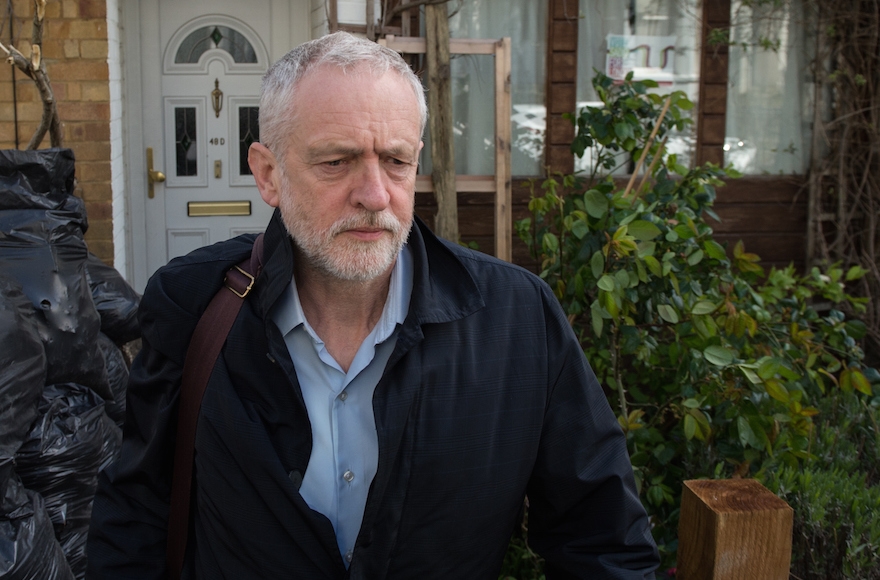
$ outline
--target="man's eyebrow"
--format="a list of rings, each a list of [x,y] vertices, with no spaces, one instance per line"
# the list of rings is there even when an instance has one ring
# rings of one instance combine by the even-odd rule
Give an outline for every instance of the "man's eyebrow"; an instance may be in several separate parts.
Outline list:
[[[418,149],[407,143],[398,143],[390,146],[380,152],[381,154],[393,157],[399,157],[414,158]]]
[[[328,144],[317,145],[309,148],[306,155],[307,160],[315,162],[319,161],[323,161],[329,158],[347,158],[359,156],[364,152],[361,148],[348,146],[343,144],[327,143]]]

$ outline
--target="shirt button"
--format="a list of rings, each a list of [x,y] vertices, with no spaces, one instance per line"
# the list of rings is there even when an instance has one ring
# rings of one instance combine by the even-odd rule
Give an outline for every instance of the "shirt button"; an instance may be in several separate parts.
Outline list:
[[[348,395],[346,391],[344,391],[339,395],[339,399],[342,401],[344,401],[347,399]]]
[[[351,563],[352,559],[353,559],[353,555],[352,551],[348,551],[345,555],[344,557],[346,561],[346,562]]]
[[[352,482],[355,476],[353,472],[349,470],[346,470],[343,475],[343,479],[347,482]]]

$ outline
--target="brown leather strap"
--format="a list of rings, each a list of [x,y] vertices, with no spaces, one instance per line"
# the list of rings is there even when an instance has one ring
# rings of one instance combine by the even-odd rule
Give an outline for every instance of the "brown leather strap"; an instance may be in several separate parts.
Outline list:
[[[214,297],[201,317],[192,336],[186,355],[179,394],[178,423],[173,470],[166,557],[169,574],[172,579],[180,578],[183,566],[190,523],[190,502],[192,491],[192,474],[195,436],[201,402],[207,383],[233,323],[262,268],[263,233],[256,238],[250,257],[229,270],[221,288]]]

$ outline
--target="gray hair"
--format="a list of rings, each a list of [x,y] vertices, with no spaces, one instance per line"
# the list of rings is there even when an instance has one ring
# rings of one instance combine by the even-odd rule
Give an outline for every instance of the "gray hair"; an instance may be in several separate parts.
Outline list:
[[[323,65],[334,65],[346,71],[363,64],[368,65],[373,75],[381,75],[390,70],[395,71],[410,84],[417,99],[420,116],[420,132],[424,131],[427,120],[427,107],[424,90],[421,82],[403,58],[395,51],[371,41],[340,31],[302,44],[292,50],[270,67],[263,77],[262,84],[259,115],[260,141],[277,155],[281,155],[287,144],[283,129],[285,120],[289,120],[287,111],[296,89],[297,83],[311,71]]]

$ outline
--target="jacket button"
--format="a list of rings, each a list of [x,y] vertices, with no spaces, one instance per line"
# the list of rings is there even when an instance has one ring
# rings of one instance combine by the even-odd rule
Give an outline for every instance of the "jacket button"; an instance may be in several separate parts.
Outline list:
[[[298,470],[294,470],[289,473],[289,478],[295,487],[298,492],[303,482],[302,473]]]

